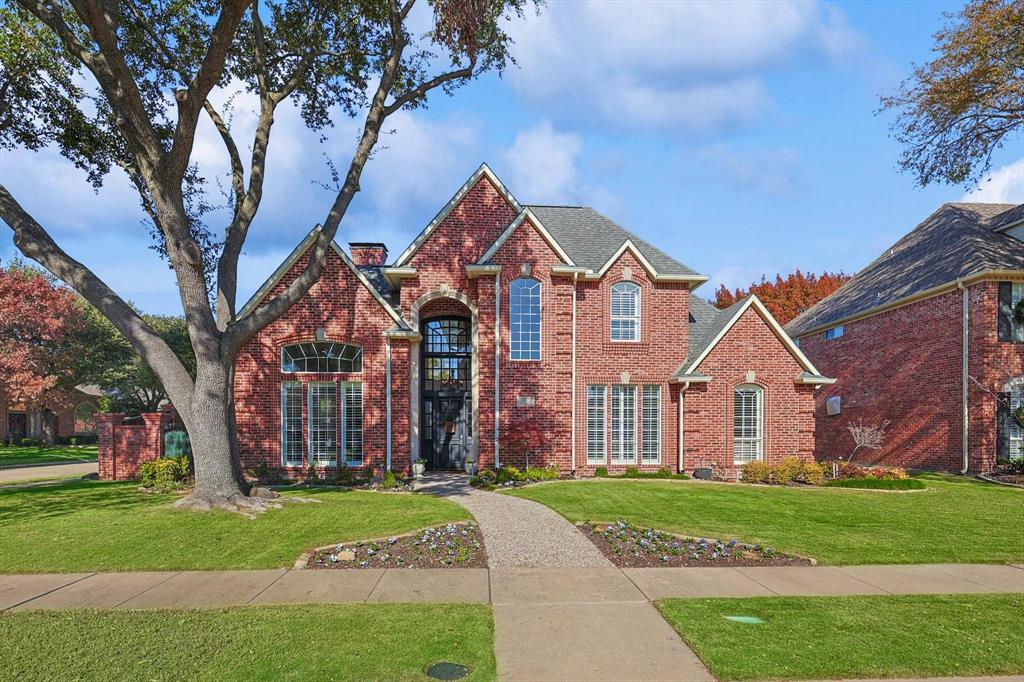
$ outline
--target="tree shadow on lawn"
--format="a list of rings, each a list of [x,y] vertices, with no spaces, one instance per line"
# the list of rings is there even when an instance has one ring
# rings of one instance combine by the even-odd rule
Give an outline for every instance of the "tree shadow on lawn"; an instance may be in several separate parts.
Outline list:
[[[151,494],[137,492],[138,483],[76,481],[49,486],[28,487],[15,490],[0,490],[0,522],[13,523],[65,516],[86,511],[129,511],[168,505],[179,497],[172,494],[155,493]]]

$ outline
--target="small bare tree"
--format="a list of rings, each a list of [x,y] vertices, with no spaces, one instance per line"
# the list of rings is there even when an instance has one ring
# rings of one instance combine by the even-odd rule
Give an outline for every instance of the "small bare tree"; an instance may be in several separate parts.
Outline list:
[[[880,424],[865,425],[861,419],[855,424],[851,423],[847,427],[855,443],[855,447],[851,453],[847,461],[851,461],[859,449],[865,448],[880,451],[883,447],[886,436],[886,430],[890,423],[890,420],[885,420]]]

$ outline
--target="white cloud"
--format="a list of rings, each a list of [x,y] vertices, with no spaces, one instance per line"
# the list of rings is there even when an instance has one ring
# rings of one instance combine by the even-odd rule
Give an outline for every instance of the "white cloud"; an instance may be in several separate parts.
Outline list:
[[[1006,203],[1017,204],[1024,203],[1024,158],[990,172],[988,176],[981,181],[977,187],[963,196],[962,201],[986,203]]]
[[[763,70],[807,53],[839,59],[859,43],[838,9],[812,2],[629,2],[550,2],[540,16],[508,25],[516,44],[512,49],[520,67],[509,70],[509,80],[524,96],[544,105],[587,110],[611,124],[621,126],[650,125],[701,130],[750,121],[773,110],[762,80]]]

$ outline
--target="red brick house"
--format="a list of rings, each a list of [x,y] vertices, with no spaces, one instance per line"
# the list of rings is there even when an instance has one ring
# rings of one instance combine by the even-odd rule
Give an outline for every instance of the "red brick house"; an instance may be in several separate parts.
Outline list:
[[[290,474],[314,464],[330,467],[342,465],[407,471],[419,457],[435,468],[461,468],[471,461],[482,467],[556,464],[565,473],[592,474],[596,467],[687,470],[715,463],[731,476],[746,459],[776,460],[788,454],[812,458],[814,392],[828,382],[754,297],[721,312],[690,293],[708,279],[588,207],[522,205],[484,164],[403,252],[390,264],[383,244],[352,243],[348,254],[335,244],[322,278],[300,302],[246,345],[237,360],[235,397],[241,456],[245,468],[261,463]],[[240,312],[243,316],[262,300],[281,290],[300,272],[317,232],[313,230]]]
[[[954,471],[989,470],[999,458],[1020,457],[1024,433],[1010,413],[1024,403],[1024,327],[1014,310],[1024,308],[1024,205],[959,203],[943,205],[846,284],[788,324],[786,329],[821,370],[838,381],[818,393],[816,409],[816,454],[822,458],[849,455],[854,445],[846,427],[852,423],[877,424],[890,419],[889,435],[882,451],[857,453],[859,461]]]

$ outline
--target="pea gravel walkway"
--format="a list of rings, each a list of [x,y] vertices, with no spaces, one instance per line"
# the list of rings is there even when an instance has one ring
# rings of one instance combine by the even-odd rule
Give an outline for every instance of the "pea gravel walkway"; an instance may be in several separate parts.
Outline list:
[[[466,508],[476,519],[484,536],[489,566],[493,568],[527,567],[538,568],[609,568],[613,565],[606,559],[592,542],[564,518],[549,508],[533,501],[476,489],[469,485],[467,475],[447,473],[432,473],[417,482],[415,489],[444,497]]]

